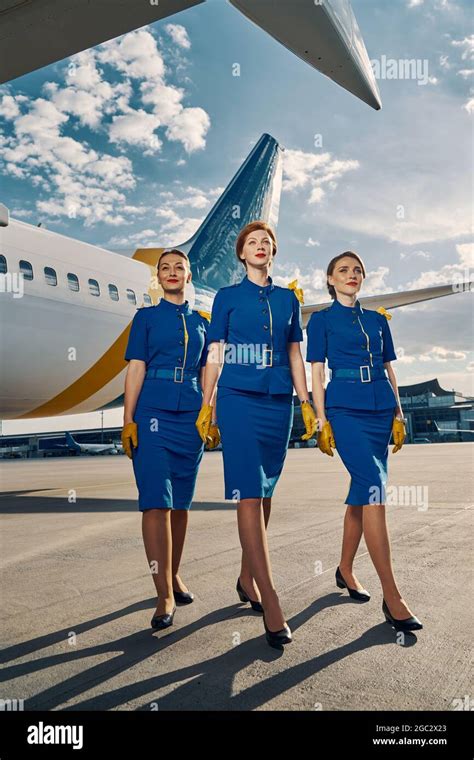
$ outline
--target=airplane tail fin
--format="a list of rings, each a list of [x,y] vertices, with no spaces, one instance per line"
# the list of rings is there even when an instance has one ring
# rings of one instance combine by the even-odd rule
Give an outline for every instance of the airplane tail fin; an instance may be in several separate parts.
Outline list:
[[[215,289],[240,281],[243,275],[243,269],[235,254],[235,241],[240,230],[251,221],[262,220],[273,226],[277,226],[282,179],[283,150],[271,135],[263,134],[245,161],[230,182],[195,234],[179,248],[188,253],[196,280],[202,285]]]
[[[135,252],[133,258],[147,263],[151,268],[156,267],[157,261],[163,250],[170,250],[175,247],[188,254],[192,268],[194,281],[200,285],[213,291],[241,280],[244,272],[242,266],[235,256],[235,241],[239,231],[251,221],[264,220],[273,226],[277,226],[282,182],[283,150],[277,141],[269,134],[263,134],[235,175],[192,237],[182,244],[165,248],[139,249]]]
[[[66,442],[69,447],[70,448],[77,451],[80,451],[80,447],[71,434],[70,434],[67,430],[65,434],[66,440]]]

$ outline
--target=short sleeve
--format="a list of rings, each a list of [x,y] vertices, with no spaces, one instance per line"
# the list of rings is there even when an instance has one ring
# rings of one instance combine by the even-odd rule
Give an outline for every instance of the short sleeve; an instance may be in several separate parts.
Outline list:
[[[383,357],[382,359],[383,363],[392,361],[397,359],[394,348],[393,340],[387,318],[381,314],[382,331],[383,345]]]
[[[200,367],[205,367],[207,362],[208,354],[209,341],[208,336],[209,326],[209,322],[204,317],[205,327],[205,331],[204,335],[205,339],[204,345],[201,356],[200,363]]]
[[[292,314],[289,332],[287,342],[299,342],[303,341],[301,309],[300,302],[296,296],[292,291]]]
[[[146,314],[147,308],[142,308],[137,311],[132,322],[128,343],[124,357],[126,361],[135,359],[147,361],[147,350],[148,346],[147,335],[147,323]]]
[[[216,341],[227,340],[228,334],[229,306],[229,299],[221,288],[215,296],[212,308],[211,321],[208,329],[207,340],[209,344]]]
[[[325,317],[323,311],[319,311],[312,314],[307,327],[307,349],[306,362],[325,362],[327,355],[327,341]]]

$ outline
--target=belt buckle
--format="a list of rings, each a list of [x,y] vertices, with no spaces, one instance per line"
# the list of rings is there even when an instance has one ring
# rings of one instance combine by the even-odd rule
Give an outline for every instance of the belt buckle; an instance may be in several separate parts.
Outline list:
[[[265,367],[272,367],[273,365],[273,349],[264,349],[263,352],[263,359],[262,366]],[[264,356],[269,353],[270,359],[269,363],[266,361],[266,357]]]
[[[184,371],[184,368],[182,367],[175,367],[174,370],[174,382],[177,383],[183,383],[184,376],[183,378]],[[179,379],[177,379],[176,374],[177,376],[177,371],[181,372],[181,378]]]
[[[371,382],[371,378],[370,367],[369,365],[363,365],[359,367],[359,368],[361,380],[362,383]],[[368,378],[364,380],[364,376],[362,370],[363,370],[366,369],[368,373]]]

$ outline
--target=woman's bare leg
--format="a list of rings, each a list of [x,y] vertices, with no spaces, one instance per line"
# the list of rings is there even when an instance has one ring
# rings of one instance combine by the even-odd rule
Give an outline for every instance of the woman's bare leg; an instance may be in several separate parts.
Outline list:
[[[261,601],[260,594],[251,572],[249,564],[244,551],[242,550],[241,569],[239,578],[242,586],[251,600],[255,601]],[[271,497],[262,497],[263,507],[263,512],[265,528],[267,528],[271,512]]]
[[[392,615],[396,618],[401,619],[409,617],[413,614],[402,597],[397,585],[392,568],[390,541],[386,520],[385,505],[378,504],[363,505],[363,529],[365,541],[370,555],[381,582],[384,598]]]
[[[159,615],[173,612],[174,602],[172,580],[172,537],[171,530],[170,509],[151,509],[143,511],[142,522],[142,532],[146,554],[158,596],[158,602],[155,614]]]
[[[266,624],[271,631],[281,630],[286,622],[281,609],[276,591],[274,587],[269,556],[265,524],[261,499],[242,499],[237,509],[238,525],[240,541],[248,563],[252,577],[256,582],[260,591],[262,604],[264,608]]]
[[[189,590],[182,581],[178,573],[180,564],[187,530],[189,510],[183,509],[173,509],[171,513],[172,554],[172,576],[173,590],[185,593]]]
[[[350,588],[362,591],[363,587],[353,573],[353,563],[363,532],[363,516],[362,511],[365,507],[348,505],[345,513],[341,557],[339,564],[340,571],[344,579]]]

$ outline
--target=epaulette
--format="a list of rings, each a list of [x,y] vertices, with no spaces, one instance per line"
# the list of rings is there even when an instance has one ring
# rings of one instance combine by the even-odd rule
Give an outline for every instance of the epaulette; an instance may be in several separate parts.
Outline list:
[[[204,318],[208,321],[210,322],[211,318],[211,313],[208,312],[203,310],[194,310],[198,313]]]
[[[376,309],[377,313],[378,313],[384,316],[389,320],[393,317],[392,316],[385,308],[381,306]]]
[[[287,287],[294,292],[299,302],[303,305],[304,303],[304,298],[303,289],[297,287],[298,280],[296,279],[289,283]]]

